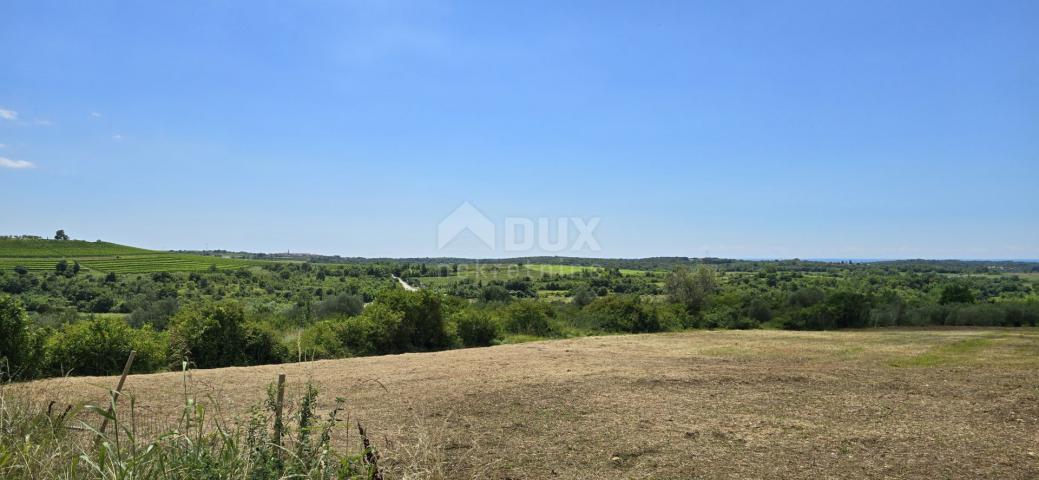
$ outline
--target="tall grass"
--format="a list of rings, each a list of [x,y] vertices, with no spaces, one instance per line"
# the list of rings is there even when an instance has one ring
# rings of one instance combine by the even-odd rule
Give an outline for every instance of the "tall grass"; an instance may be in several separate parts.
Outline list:
[[[278,406],[272,384],[266,403],[254,406],[245,426],[233,426],[208,410],[185,387],[182,410],[178,418],[155,434],[142,434],[138,431],[143,422],[137,416],[135,400],[132,396],[120,405],[113,394],[108,405],[86,405],[69,409],[55,408],[53,402],[45,407],[27,396],[0,387],[0,478],[9,479],[189,479],[381,479],[376,463],[377,456],[359,425],[365,449],[354,455],[341,454],[331,447],[332,431],[342,419],[342,399],[337,399],[335,408],[322,418],[315,411],[319,390],[308,382],[300,400],[286,413],[284,425],[275,425],[274,414]],[[108,430],[96,426],[107,418]]]

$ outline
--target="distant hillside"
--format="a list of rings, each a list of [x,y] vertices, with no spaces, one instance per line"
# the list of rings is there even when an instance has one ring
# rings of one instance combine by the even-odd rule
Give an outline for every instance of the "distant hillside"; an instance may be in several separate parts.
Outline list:
[[[203,271],[211,268],[230,269],[265,263],[259,261],[156,251],[99,241],[33,239],[25,238],[0,238],[0,270],[7,271],[22,267],[28,270],[41,271],[54,270],[59,261],[77,262],[85,269],[105,273],[140,273],[190,271]]]
[[[77,257],[100,256],[131,255],[161,253],[155,251],[100,241],[64,240],[10,238],[0,238],[0,257],[17,257],[21,258],[38,257],[61,257],[70,258]]]

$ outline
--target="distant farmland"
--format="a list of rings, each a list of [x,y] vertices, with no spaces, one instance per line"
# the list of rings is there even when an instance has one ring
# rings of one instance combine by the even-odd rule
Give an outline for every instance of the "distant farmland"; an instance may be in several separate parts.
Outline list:
[[[141,273],[187,271],[203,271],[211,268],[224,269],[233,269],[265,263],[260,261],[154,251],[101,241],[93,242],[76,240],[12,239],[0,239],[0,270],[11,270],[20,266],[32,271],[53,270],[58,262],[65,260],[70,263],[78,262],[82,268],[103,273]]]

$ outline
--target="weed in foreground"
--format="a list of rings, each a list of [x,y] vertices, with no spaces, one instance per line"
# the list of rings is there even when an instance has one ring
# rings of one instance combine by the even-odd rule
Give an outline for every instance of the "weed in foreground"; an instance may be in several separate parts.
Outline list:
[[[70,409],[54,409],[53,402],[45,408],[25,396],[9,394],[0,387],[0,478],[11,479],[59,478],[76,479],[226,479],[259,480],[289,478],[308,479],[381,479],[374,449],[361,428],[363,451],[353,455],[341,454],[331,447],[332,432],[343,413],[343,399],[337,399],[335,407],[322,418],[315,411],[318,389],[308,382],[302,397],[284,422],[276,422],[278,409],[285,407],[277,402],[274,388],[268,389],[268,401],[263,405],[254,407],[246,428],[231,427],[217,415],[213,415],[185,389],[184,406],[179,418],[160,433],[146,437],[139,435],[135,399],[130,397],[127,404],[119,408],[114,393],[108,406],[91,405]],[[106,419],[111,428],[104,432],[88,423],[87,419]],[[96,414],[77,420],[81,413]]]

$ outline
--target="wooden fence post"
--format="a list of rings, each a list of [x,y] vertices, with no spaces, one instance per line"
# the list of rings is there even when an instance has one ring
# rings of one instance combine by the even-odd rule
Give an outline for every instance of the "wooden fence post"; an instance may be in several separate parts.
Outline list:
[[[278,375],[277,386],[277,392],[275,409],[274,432],[274,442],[278,449],[278,456],[281,457],[282,436],[283,426],[284,387],[286,375],[282,373]]]

